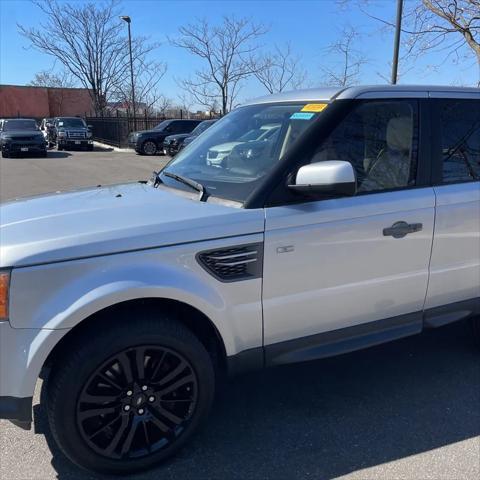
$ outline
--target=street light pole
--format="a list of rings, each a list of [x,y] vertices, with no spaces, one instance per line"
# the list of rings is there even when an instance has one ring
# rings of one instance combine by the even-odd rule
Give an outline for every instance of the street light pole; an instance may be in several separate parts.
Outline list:
[[[128,16],[121,16],[120,18],[126,22],[128,26],[128,31],[129,51],[130,63],[131,85],[132,104],[133,110],[134,126],[134,130],[138,129],[137,128],[136,119],[136,111],[135,92],[134,81],[133,64],[132,49],[131,26],[131,18]]]
[[[403,4],[403,0],[397,0],[397,8],[395,33],[393,57],[391,82],[393,85],[397,84],[398,70],[399,54],[400,44],[401,28],[402,22]]]

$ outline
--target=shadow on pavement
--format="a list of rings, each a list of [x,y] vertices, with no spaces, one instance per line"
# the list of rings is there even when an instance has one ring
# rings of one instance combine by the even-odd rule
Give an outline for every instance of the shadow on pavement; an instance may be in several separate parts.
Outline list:
[[[62,158],[66,158],[72,156],[72,154],[66,151],[50,150],[49,149],[47,156],[47,158],[55,158],[57,159]]]
[[[367,350],[319,361],[282,367],[254,373],[233,379],[219,393],[207,426],[175,457],[159,468],[128,478],[143,479],[278,479],[309,478],[330,479],[356,471],[431,450],[480,435],[480,355],[469,336],[467,328],[461,323]],[[60,479],[106,478],[91,475],[76,468],[61,454],[53,442],[47,427],[43,408],[37,405],[35,409],[35,430],[46,435],[54,456],[53,465]]]

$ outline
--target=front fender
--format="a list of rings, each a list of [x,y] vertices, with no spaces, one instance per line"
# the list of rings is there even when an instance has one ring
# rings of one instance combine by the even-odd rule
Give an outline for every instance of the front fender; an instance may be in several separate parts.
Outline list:
[[[261,280],[257,279],[231,284],[224,284],[214,279],[199,266],[190,245],[171,248],[121,254],[17,269],[13,270],[11,284],[10,323],[15,328],[26,328],[56,330],[69,330],[97,312],[116,304],[130,300],[145,298],[164,298],[188,304],[201,312],[211,320],[222,337],[228,356],[246,349],[262,345],[261,291]],[[217,242],[208,242],[215,247]]]

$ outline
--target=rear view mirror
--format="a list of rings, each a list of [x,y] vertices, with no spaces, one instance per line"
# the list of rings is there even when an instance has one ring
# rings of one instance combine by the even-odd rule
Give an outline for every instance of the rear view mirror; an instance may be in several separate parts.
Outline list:
[[[303,166],[297,172],[294,184],[287,186],[293,190],[308,195],[326,194],[329,195],[345,195],[352,196],[356,194],[357,186],[355,171],[349,162],[332,160],[333,161],[324,161]]]

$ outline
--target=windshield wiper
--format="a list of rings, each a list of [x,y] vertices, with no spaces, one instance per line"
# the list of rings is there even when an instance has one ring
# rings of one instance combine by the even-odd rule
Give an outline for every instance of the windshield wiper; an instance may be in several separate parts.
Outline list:
[[[209,194],[205,187],[200,183],[186,177],[166,171],[163,171],[162,174],[170,178],[172,178],[190,187],[199,192],[199,200],[205,203],[209,196]]]

